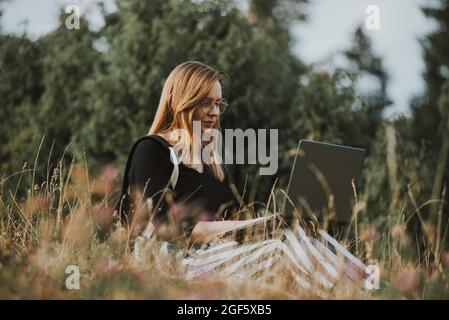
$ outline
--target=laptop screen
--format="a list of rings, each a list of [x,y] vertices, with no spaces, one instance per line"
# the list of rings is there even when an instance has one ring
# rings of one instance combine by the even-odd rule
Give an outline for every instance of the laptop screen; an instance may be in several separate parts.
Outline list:
[[[365,154],[365,150],[356,148],[306,140],[300,140],[292,170],[287,191],[288,196],[284,203],[284,212],[287,221],[294,218],[318,220],[319,222],[328,221],[334,221],[342,223],[349,223],[352,216],[354,201],[354,192],[353,183],[357,189],[357,181],[361,173]]]

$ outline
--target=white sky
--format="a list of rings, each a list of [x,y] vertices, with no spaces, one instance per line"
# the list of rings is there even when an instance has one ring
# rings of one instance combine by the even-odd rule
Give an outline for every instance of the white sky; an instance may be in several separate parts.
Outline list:
[[[292,34],[297,41],[293,51],[304,61],[308,63],[317,63],[318,68],[329,68],[323,62],[337,52],[350,47],[353,33],[357,25],[364,24],[367,15],[365,11],[368,5],[375,5],[379,7],[380,19],[380,30],[366,30],[372,40],[374,51],[383,58],[384,65],[390,77],[388,92],[393,101],[393,105],[387,111],[385,115],[389,117],[408,112],[409,99],[423,91],[423,83],[421,75],[424,69],[418,38],[423,36],[433,29],[434,24],[421,13],[420,6],[436,2],[428,0],[311,0],[308,9],[308,22],[296,24],[292,29]],[[34,39],[50,31],[56,27],[59,7],[71,4],[78,5],[82,12],[87,12],[93,28],[101,26],[102,20],[93,0],[10,0],[1,4],[3,9],[2,24],[3,32],[8,32],[20,34],[26,30],[30,37]],[[113,1],[109,0],[107,8],[114,9]],[[338,58],[335,63],[339,63]]]

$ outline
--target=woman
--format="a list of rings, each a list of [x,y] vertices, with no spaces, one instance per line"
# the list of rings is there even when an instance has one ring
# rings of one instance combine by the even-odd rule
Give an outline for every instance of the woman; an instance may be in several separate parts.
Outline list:
[[[248,221],[224,221],[219,219],[227,218],[238,209],[238,202],[229,185],[229,178],[218,157],[218,150],[212,149],[212,160],[207,164],[203,163],[202,148],[193,148],[194,143],[199,144],[210,141],[199,141],[200,137],[194,135],[192,124],[196,122],[200,125],[202,137],[207,130],[220,129],[220,115],[226,109],[227,105],[222,95],[219,72],[199,62],[189,61],[178,66],[171,72],[164,85],[158,108],[147,139],[137,141],[130,159],[129,169],[125,174],[132,189],[143,191],[143,199],[153,199],[154,223],[157,227],[168,222],[167,214],[170,202],[187,204],[198,209],[196,215],[201,218],[190,217],[188,225],[183,230],[185,235],[189,235],[192,241],[198,243],[209,242],[216,235],[248,223]],[[190,154],[184,153],[184,158],[180,157],[178,177],[175,188],[171,190],[167,188],[175,165],[170,157],[169,146],[182,151],[188,150]],[[216,147],[215,143],[209,143],[209,146]],[[195,157],[201,161],[193,161]]]
[[[196,211],[183,229],[184,233],[195,243],[211,243],[219,235],[252,223],[257,223],[259,219],[247,220],[222,220],[237,211],[239,204],[229,185],[229,178],[220,160],[217,144],[210,144],[209,152],[204,153],[203,135],[220,129],[220,114],[224,112],[227,106],[222,95],[219,72],[199,62],[189,61],[179,65],[171,72],[164,85],[158,108],[148,136],[136,142],[130,155],[125,173],[125,181],[143,191],[143,199],[152,199],[153,219],[157,228],[172,221],[174,216],[184,215],[185,211],[178,208],[180,202],[199,207],[201,211]],[[324,233],[327,242],[334,250],[313,238],[308,237],[302,228],[297,227],[292,230],[286,230],[279,239],[258,240],[248,244],[241,244],[234,241],[228,241],[194,251],[182,261],[189,269],[187,275],[191,278],[219,268],[225,274],[253,275],[261,270],[266,270],[276,261],[288,261],[293,278],[302,288],[310,288],[313,281],[324,287],[331,287],[338,277],[338,271],[344,263],[334,252],[342,252],[342,258],[357,268],[363,269],[364,265],[338,244],[335,240]],[[201,135],[195,134],[195,124],[199,124]],[[169,148],[177,149],[178,154],[174,157]],[[177,182],[172,184],[176,169]],[[355,277],[354,273],[346,273],[351,277]]]

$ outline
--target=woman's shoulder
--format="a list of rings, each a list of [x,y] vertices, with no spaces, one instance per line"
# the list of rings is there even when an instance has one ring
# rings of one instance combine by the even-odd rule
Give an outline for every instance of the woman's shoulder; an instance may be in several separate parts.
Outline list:
[[[139,139],[135,142],[135,158],[151,158],[160,157],[169,159],[169,152],[168,147],[163,144],[160,140],[154,136],[146,136]]]

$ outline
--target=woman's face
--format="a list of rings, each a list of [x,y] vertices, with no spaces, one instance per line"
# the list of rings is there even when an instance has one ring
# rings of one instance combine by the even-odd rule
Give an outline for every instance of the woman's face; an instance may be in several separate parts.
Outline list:
[[[215,107],[211,108],[203,108],[200,106],[194,111],[193,118],[194,121],[201,121],[201,130],[202,132],[215,126],[218,120],[220,115],[220,111],[218,107],[218,104],[222,98],[222,94],[221,85],[219,81],[215,81],[207,97],[203,102],[202,105],[208,105],[213,106],[215,103]]]

